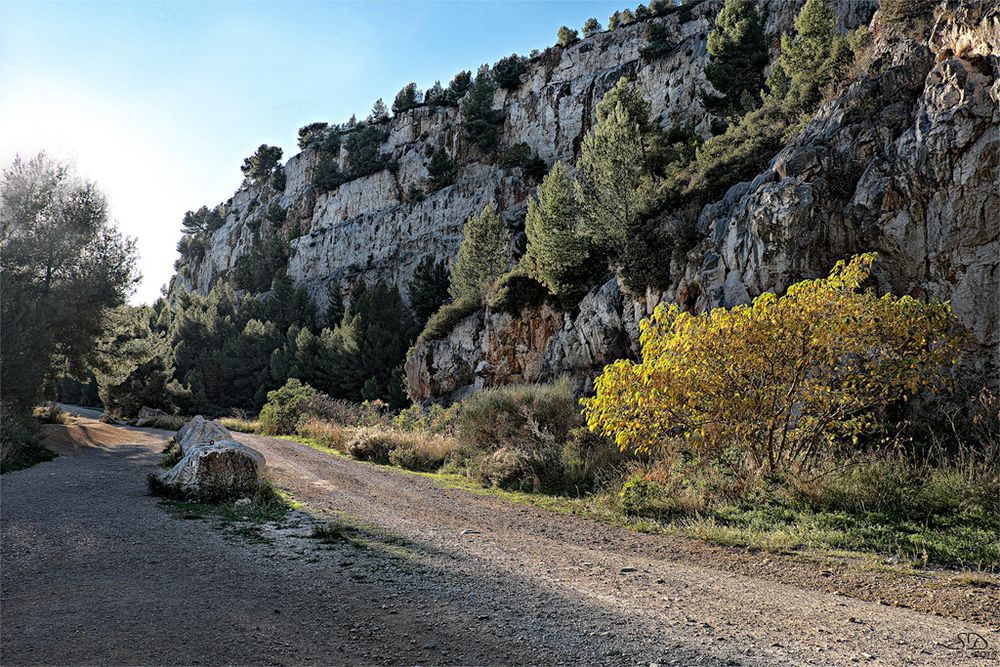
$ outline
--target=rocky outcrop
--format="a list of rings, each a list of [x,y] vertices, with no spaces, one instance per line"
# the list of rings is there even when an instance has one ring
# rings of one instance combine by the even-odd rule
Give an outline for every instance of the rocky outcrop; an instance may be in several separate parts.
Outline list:
[[[525,201],[534,185],[518,168],[503,169],[495,159],[479,155],[461,136],[461,112],[457,109],[420,107],[394,117],[386,126],[388,137],[380,153],[395,168],[352,180],[327,193],[311,184],[320,154],[312,147],[292,157],[284,167],[287,186],[279,194],[266,185],[242,187],[228,203],[226,223],[209,238],[203,257],[180,266],[171,288],[207,293],[218,281],[228,279],[238,259],[252,250],[255,236],[283,235],[292,236],[287,275],[324,305],[331,288],[345,289],[358,280],[394,282],[404,293],[415,266],[427,254],[443,260],[455,255],[464,221],[491,200],[496,202],[514,229],[521,227]],[[667,25],[673,47],[667,54],[650,62],[642,57],[649,20],[592,36],[568,48],[552,47],[532,58],[517,90],[495,92],[494,107],[503,114],[501,150],[524,142],[548,164],[576,159],[582,138],[592,125],[595,106],[603,94],[622,76],[635,80],[651,104],[653,116],[665,127],[689,127],[707,138],[711,124],[700,97],[709,86],[704,77],[707,31],[723,0],[709,0],[690,10],[650,20]],[[431,150],[445,149],[456,161],[459,173],[455,184],[429,193],[427,168]],[[761,0],[772,43],[789,28],[802,1]],[[875,0],[840,0],[848,27],[867,22],[874,10]],[[288,211],[285,222],[276,227],[266,219],[267,211],[275,204]],[[347,149],[341,149],[338,160],[343,169],[347,162]]]
[[[174,467],[158,475],[159,483],[172,493],[204,500],[214,500],[252,495],[259,488],[265,464],[264,456],[255,450],[233,440],[230,432],[214,420],[207,421],[199,415],[183,426],[174,438],[182,453],[181,459]]]
[[[516,314],[486,311],[466,317],[444,338],[416,346],[408,357],[405,368],[408,391],[414,401],[440,400],[447,402],[457,400],[478,389],[506,384],[542,382],[565,376],[581,391],[586,391],[597,372],[607,364],[623,357],[634,356],[638,351],[638,323],[658,303],[652,296],[638,300],[626,297],[614,278],[585,295],[573,313],[560,311],[547,304],[537,308],[527,308]]]
[[[969,329],[975,342],[966,361],[976,376],[995,384],[1000,382],[1000,88],[1000,11],[988,3],[944,2],[924,27],[873,21],[874,50],[868,71],[836,98],[825,104],[801,133],[774,157],[768,169],[751,181],[735,185],[722,199],[704,208],[697,219],[702,242],[690,253],[675,285],[664,293],[632,298],[621,294],[613,281],[587,295],[576,314],[529,310],[514,318],[483,312],[464,320],[447,338],[416,347],[407,362],[407,381],[413,400],[451,400],[472,389],[518,381],[543,381],[568,373],[583,390],[608,361],[637,352],[638,322],[663,299],[697,311],[745,303],[765,291],[781,291],[797,280],[825,275],[835,262],[858,252],[878,251],[878,288],[923,299],[950,299],[957,319]],[[564,323],[545,336],[518,337],[529,323],[559,320]],[[508,340],[515,347],[497,350],[497,343]],[[509,363],[494,365],[490,358],[502,358]]]
[[[837,99],[825,105],[798,138],[778,154],[765,173],[730,190],[723,200],[701,211],[699,230],[706,236],[678,289],[697,294],[696,310],[743,303],[765,291],[781,291],[794,281],[825,274],[835,261],[861,251],[879,251],[879,286],[898,294],[951,300],[956,317],[985,349],[980,369],[995,376],[1000,335],[1000,126],[1000,50],[997,39],[1000,11],[986,4],[943,4],[922,40],[907,34],[904,26],[875,25],[877,32],[871,74],[848,87]]]

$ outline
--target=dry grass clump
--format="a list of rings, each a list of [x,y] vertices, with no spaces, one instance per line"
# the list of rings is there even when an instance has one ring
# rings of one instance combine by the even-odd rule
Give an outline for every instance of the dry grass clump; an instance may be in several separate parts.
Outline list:
[[[259,419],[251,419],[243,417],[221,417],[218,420],[221,425],[231,431],[256,434],[261,432],[261,423]]]
[[[158,415],[143,425],[144,427],[175,431],[179,430],[188,421],[185,417],[177,415]]]
[[[385,464],[393,464],[407,469],[423,471],[434,471],[441,467],[453,457],[458,455],[460,449],[457,441],[453,438],[418,432],[404,432],[371,427],[357,429],[352,433],[344,450],[356,459]]]
[[[316,418],[312,418],[299,425],[297,430],[298,434],[314,441],[318,444],[342,452],[346,452],[350,434],[349,429],[340,424],[324,421]]]
[[[54,402],[48,402],[43,405],[37,406],[33,409],[33,415],[35,419],[42,423],[53,424],[72,424],[72,420],[69,414],[64,411]]]
[[[462,456],[458,440],[451,437],[417,432],[405,433],[395,449],[390,452],[389,457],[390,463],[405,469],[423,472],[433,472],[438,470],[448,463],[453,462]]]

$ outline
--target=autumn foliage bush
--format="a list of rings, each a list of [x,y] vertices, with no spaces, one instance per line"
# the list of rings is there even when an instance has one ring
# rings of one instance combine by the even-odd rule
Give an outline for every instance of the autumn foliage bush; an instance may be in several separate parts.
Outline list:
[[[741,450],[755,471],[797,470],[834,446],[880,431],[880,412],[893,401],[906,400],[924,390],[937,391],[947,384],[945,369],[955,363],[961,338],[947,302],[925,303],[909,297],[880,296],[862,287],[877,256],[867,253],[837,264],[828,278],[804,281],[791,286],[783,297],[763,293],[752,304],[695,315],[681,312],[676,306],[660,306],[641,330],[642,362],[622,360],[610,365],[595,383],[596,395],[584,401],[588,427],[615,439],[620,448],[652,453],[672,438],[685,437],[691,449],[712,457],[733,446]]]

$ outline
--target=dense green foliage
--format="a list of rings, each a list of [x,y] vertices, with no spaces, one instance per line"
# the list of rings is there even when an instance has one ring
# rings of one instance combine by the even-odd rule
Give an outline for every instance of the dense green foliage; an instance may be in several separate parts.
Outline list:
[[[823,0],[807,0],[795,21],[795,35],[782,35],[781,52],[774,64],[767,80],[770,95],[786,109],[795,112],[803,112],[812,110],[819,102],[824,88],[842,78],[851,61],[851,53],[846,40],[837,30],[838,18],[825,4]]]
[[[496,151],[499,144],[499,126],[502,121],[502,113],[493,109],[494,84],[488,71],[484,69],[477,75],[461,105],[463,138],[477,146],[482,153],[491,154]]]
[[[20,456],[34,455],[30,432],[18,426],[42,393],[60,373],[82,376],[108,310],[123,303],[138,278],[134,268],[136,257],[134,241],[123,237],[108,220],[106,199],[93,183],[81,181],[67,167],[41,154],[26,161],[18,156],[0,177],[0,298],[0,361],[3,371],[0,399],[6,417],[0,427],[0,459],[12,461]]]
[[[300,149],[304,150],[308,146],[324,139],[326,131],[329,126],[327,122],[313,122],[298,129],[298,140],[297,144]]]
[[[439,149],[434,151],[428,164],[428,173],[431,185],[435,190],[446,187],[454,183],[457,173],[457,168],[454,161],[445,150]]]
[[[387,163],[386,158],[381,155],[381,149],[388,137],[388,133],[386,129],[376,124],[371,124],[364,128],[353,132],[348,135],[344,143],[347,153],[347,165],[350,178],[355,179],[375,173],[385,168]]]
[[[599,21],[595,18],[592,17],[587,19],[582,28],[583,37],[589,37],[598,33],[603,29]]]
[[[577,31],[565,26],[561,26],[557,33],[557,44],[563,47],[567,47],[579,41],[579,35]]]
[[[451,281],[450,292],[456,300],[467,299],[481,301],[499,277],[506,271],[509,261],[510,232],[506,224],[498,212],[495,203],[490,202],[480,213],[472,216],[466,221],[463,231],[463,239],[451,267]]]
[[[368,119],[369,124],[383,124],[389,121],[389,111],[384,102],[380,97],[374,104]]]
[[[261,144],[252,156],[245,159],[241,169],[248,182],[257,185],[269,182],[276,169],[280,166],[280,162],[283,152],[280,147],[273,147],[266,144]]]
[[[412,82],[407,84],[397,93],[392,106],[392,110],[395,115],[417,107],[421,102],[420,96],[415,83]]]
[[[548,167],[544,161],[524,142],[509,146],[501,156],[500,165],[506,168],[521,168],[527,178],[534,182],[539,182],[544,177]]]
[[[270,435],[292,434],[296,431],[302,405],[316,396],[317,392],[310,386],[292,378],[287,381],[281,388],[268,392],[267,401],[261,410],[260,415],[261,432]]]
[[[760,19],[755,3],[751,0],[726,0],[708,37],[707,48],[711,61],[705,70],[706,77],[723,96],[718,101],[706,96],[706,103],[713,109],[731,115],[750,110],[757,105],[764,83],[764,70],[768,63],[768,54]]]
[[[527,248],[523,261],[530,274],[536,277],[556,297],[579,296],[580,288],[586,288],[594,277],[594,250],[589,239],[576,230],[581,213],[573,180],[563,162],[557,162],[538,188],[536,197],[529,200],[525,223],[525,232],[527,236]]]
[[[493,66],[492,73],[493,81],[498,87],[509,91],[513,91],[519,87],[521,82],[520,77],[523,75],[527,68],[526,62],[524,58],[516,54],[501,59]]]
[[[413,276],[407,286],[409,300],[418,328],[422,329],[430,317],[448,300],[450,280],[450,274],[445,260],[436,260],[434,256],[428,255],[421,259],[414,271]]]
[[[676,46],[670,29],[666,24],[660,23],[649,23],[646,32],[646,43],[640,50],[641,55],[647,60],[651,61],[664,56],[671,52]]]

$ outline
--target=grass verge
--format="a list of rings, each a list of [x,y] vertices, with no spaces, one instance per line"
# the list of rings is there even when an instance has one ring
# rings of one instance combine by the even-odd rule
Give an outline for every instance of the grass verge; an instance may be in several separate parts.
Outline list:
[[[811,553],[818,556],[831,552],[848,553],[897,561],[901,567],[925,567],[933,564],[1000,571],[1000,517],[973,514],[929,515],[921,521],[894,516],[890,513],[814,509],[805,503],[771,497],[755,497],[740,501],[715,503],[698,512],[656,517],[630,515],[624,511],[618,494],[607,492],[576,497],[507,490],[483,486],[463,474],[451,472],[421,472],[392,467],[402,473],[426,477],[442,488],[459,489],[557,513],[585,517],[640,532],[676,535],[720,546],[756,549],[773,553]],[[283,436],[327,454],[345,458],[352,458],[337,450],[300,436]]]

